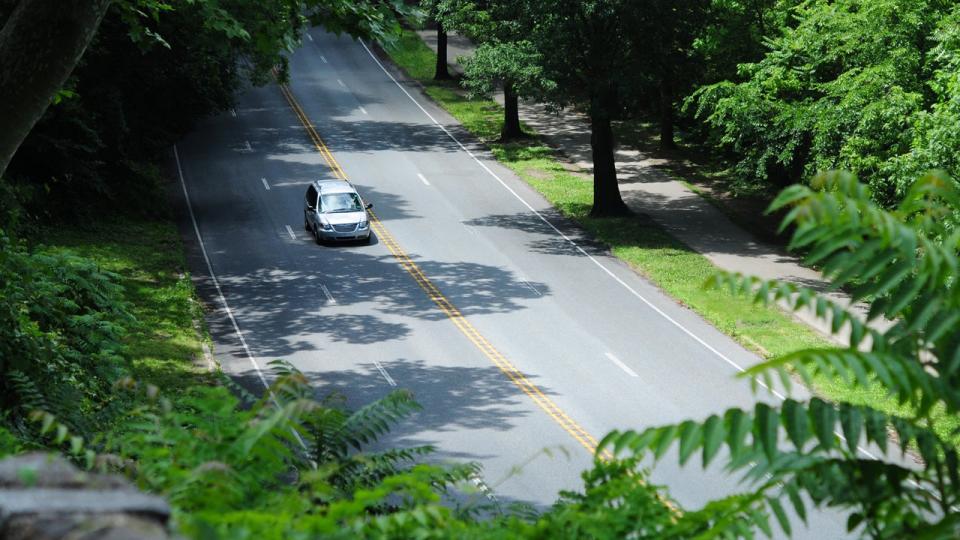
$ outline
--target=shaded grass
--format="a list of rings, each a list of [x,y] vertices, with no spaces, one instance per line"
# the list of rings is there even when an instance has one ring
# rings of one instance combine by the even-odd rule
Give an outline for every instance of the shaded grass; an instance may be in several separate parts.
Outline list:
[[[46,231],[38,237],[45,244],[56,249],[67,249],[78,255],[90,258],[103,268],[117,274],[136,321],[125,340],[133,378],[157,385],[167,395],[175,395],[202,381],[209,374],[193,361],[201,355],[201,342],[193,326],[193,320],[202,320],[202,313],[194,298],[194,289],[186,269],[183,247],[176,229],[170,221],[114,220],[79,229],[63,227]]]
[[[745,347],[768,359],[804,349],[835,346],[823,336],[775,306],[756,304],[747,298],[733,296],[725,291],[706,289],[703,285],[718,269],[707,259],[671,236],[656,224],[642,216],[597,219],[588,216],[592,203],[592,184],[567,170],[559,161],[554,150],[535,140],[504,144],[498,142],[503,109],[491,100],[469,100],[451,84],[437,83],[431,79],[434,54],[415,33],[407,31],[400,44],[412,50],[387,50],[393,61],[424,86],[428,95],[461,122],[470,132],[488,145],[495,157],[538,191],[555,207],[609,247],[614,255],[624,261],[675,299],[688,307]],[[820,377],[815,379],[813,391],[827,399],[870,406],[893,415],[912,416],[910,409],[899,404],[879,385],[869,389],[859,389],[844,381]],[[934,429],[942,436],[950,439],[955,428],[960,427],[960,419],[941,414],[936,417]]]

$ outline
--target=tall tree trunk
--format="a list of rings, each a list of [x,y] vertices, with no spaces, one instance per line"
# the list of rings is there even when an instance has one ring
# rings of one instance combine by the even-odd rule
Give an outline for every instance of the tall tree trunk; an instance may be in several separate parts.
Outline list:
[[[591,142],[594,170],[594,202],[590,214],[594,217],[618,216],[628,214],[629,210],[621,198],[616,174],[614,154],[614,142],[611,121],[605,110],[598,110],[598,106],[593,106],[591,113]]]
[[[441,22],[437,20],[437,49],[436,66],[434,80],[447,80],[452,78],[448,70],[447,53],[447,34]]]
[[[524,135],[520,124],[518,106],[518,96],[515,91],[513,84],[509,81],[505,81],[503,86],[504,94],[504,121],[501,133],[501,140],[508,140],[523,137]]]
[[[0,32],[0,138],[0,177],[4,173],[17,149],[47,108],[56,92],[60,90],[95,34],[112,0],[20,0]]]
[[[664,75],[661,79],[659,87],[659,93],[660,101],[659,105],[660,113],[660,148],[663,150],[669,150],[675,148],[673,105],[671,86],[668,76]]]

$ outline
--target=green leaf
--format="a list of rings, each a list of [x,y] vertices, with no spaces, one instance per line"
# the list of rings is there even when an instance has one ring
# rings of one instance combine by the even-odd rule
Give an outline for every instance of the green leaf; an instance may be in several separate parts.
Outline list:
[[[783,486],[796,512],[803,522],[807,523],[807,516],[805,504],[797,488],[794,484],[788,482]]]
[[[678,431],[678,427],[674,425],[658,428],[657,435],[654,445],[654,452],[655,458],[659,460],[666,452],[674,440]]]
[[[767,502],[781,527],[788,537],[792,534],[792,529],[786,513],[780,502],[774,498],[770,498]]]
[[[832,405],[828,404],[819,398],[812,398],[809,405],[809,409],[814,431],[820,444],[825,450],[829,450],[834,447],[835,439],[834,429],[836,421],[836,412]]]
[[[727,444],[730,450],[731,456],[735,459],[743,453],[744,445],[744,440],[751,427],[751,419],[742,411],[738,409],[729,409],[725,415],[725,421],[727,429]]]
[[[684,422],[680,425],[679,432],[680,443],[679,448],[679,461],[681,465],[684,465],[691,455],[701,444],[703,432],[698,424],[689,420]]]
[[[809,419],[806,410],[797,401],[790,399],[786,399],[781,407],[781,411],[782,421],[788,436],[798,451],[802,451],[803,447],[810,435],[809,424]]]
[[[766,404],[761,402],[755,406],[755,434],[769,460],[773,460],[777,453],[777,449],[779,426],[779,419],[776,411]]]
[[[716,415],[711,415],[703,425],[703,467],[706,468],[721,446],[725,434],[722,420]]]
[[[840,405],[840,421],[844,436],[847,441],[848,447],[852,453],[856,453],[859,442],[860,436],[863,426],[863,416],[858,408],[845,403]]]

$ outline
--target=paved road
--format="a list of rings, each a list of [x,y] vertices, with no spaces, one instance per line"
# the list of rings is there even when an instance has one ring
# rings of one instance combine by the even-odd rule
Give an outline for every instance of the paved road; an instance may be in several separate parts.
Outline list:
[[[276,84],[243,92],[235,110],[206,121],[176,147],[179,166],[209,267],[186,217],[189,258],[203,296],[212,309],[209,316],[217,359],[226,371],[256,386],[267,360],[286,359],[313,378],[320,392],[341,390],[355,406],[383,395],[396,386],[412,389],[425,410],[393,432],[391,444],[436,444],[439,459],[476,460],[484,466],[483,478],[501,500],[548,506],[561,489],[576,488],[591,459],[582,442],[617,428],[637,428],[706,416],[730,406],[752,407],[757,399],[777,401],[776,397],[751,394],[748,383],[734,378],[738,368],[759,360],[585,239],[524,183],[470,144],[453,119],[423,98],[413,86],[397,84],[361,43],[315,30],[291,59],[291,91],[349,178],[370,203],[395,243],[458,311],[441,310],[380,237],[368,246],[317,247],[303,230],[301,200],[309,180],[335,177]],[[704,472],[695,464],[681,470],[670,457],[655,467],[652,481],[669,486],[672,495],[689,508],[742,488],[716,467]],[[806,535],[817,538],[839,537],[843,522],[836,515],[816,514]],[[230,307],[229,316],[220,303],[220,292]]]

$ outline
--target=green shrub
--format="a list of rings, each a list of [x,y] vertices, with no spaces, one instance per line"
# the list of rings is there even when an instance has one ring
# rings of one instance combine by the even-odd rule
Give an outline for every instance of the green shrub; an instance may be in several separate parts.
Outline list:
[[[102,270],[91,261],[66,252],[41,248],[31,251],[0,232],[0,411],[7,412],[10,425],[24,427],[23,420],[32,409],[43,409],[54,413],[75,430],[91,432],[102,417],[112,411],[111,386],[124,371],[123,337],[133,321],[115,276]]]

